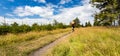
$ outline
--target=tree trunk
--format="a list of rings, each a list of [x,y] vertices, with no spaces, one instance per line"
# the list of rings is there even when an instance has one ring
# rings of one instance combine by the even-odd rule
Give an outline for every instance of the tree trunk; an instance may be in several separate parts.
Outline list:
[[[115,21],[114,22],[114,26],[116,26]]]
[[[118,16],[118,24],[120,27],[120,13]]]

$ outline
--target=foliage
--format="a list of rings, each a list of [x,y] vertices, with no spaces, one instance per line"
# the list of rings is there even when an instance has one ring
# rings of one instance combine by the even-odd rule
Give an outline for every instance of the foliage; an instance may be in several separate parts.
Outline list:
[[[36,23],[34,23],[31,28],[32,30],[36,31],[40,31],[41,30],[40,26]]]
[[[53,25],[54,29],[60,28],[65,29],[63,28],[67,28],[67,25],[65,25],[62,23],[60,23],[55,20],[54,21]]]
[[[78,17],[73,20],[75,22],[75,26],[78,27],[80,27],[80,21]]]
[[[91,27],[92,26],[90,22],[91,21],[85,23],[85,27]]]
[[[56,21],[58,20],[54,20],[54,21],[53,25],[57,25],[59,22]]]
[[[120,26],[119,20],[120,22],[120,17],[117,16],[120,16],[119,13],[120,15],[120,0],[91,0],[91,3],[97,8],[101,10],[100,13],[95,14],[94,19],[95,17],[95,20],[94,25],[97,26],[101,25],[104,26],[112,26],[112,23],[114,23],[115,26],[115,23],[114,22],[117,20]]]
[[[18,33],[22,31],[20,31],[20,27],[15,21],[12,25],[11,23],[10,30],[10,32],[13,33]]]
[[[1,25],[0,28],[0,35],[3,34],[12,33],[16,34],[21,33],[26,33],[32,31],[42,31],[46,30],[51,31],[49,30],[59,29],[57,28],[61,29],[62,28],[63,29],[69,27],[67,26],[62,23],[60,23],[55,20],[55,22],[52,26],[52,24],[41,25],[37,25],[39,24],[35,23],[31,26],[23,24],[24,25],[18,25],[18,23],[14,22],[13,24],[9,25]]]
[[[24,33],[31,31],[31,27],[27,25],[23,24],[25,25],[21,25],[20,28],[21,32],[26,32]]]
[[[10,32],[10,27],[8,26],[0,26],[0,35],[6,34]]]

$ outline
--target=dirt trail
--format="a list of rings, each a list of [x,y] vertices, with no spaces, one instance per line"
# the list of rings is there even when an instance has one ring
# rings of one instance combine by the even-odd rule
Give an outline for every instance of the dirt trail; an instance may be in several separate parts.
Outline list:
[[[62,36],[56,40],[51,43],[47,45],[42,48],[39,49],[34,52],[33,52],[28,56],[44,56],[44,55],[49,49],[53,47],[59,42],[69,36],[71,32],[68,33]]]

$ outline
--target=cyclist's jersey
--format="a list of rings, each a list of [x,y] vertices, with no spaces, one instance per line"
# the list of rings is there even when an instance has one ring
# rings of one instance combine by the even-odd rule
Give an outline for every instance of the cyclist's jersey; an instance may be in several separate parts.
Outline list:
[[[72,25],[76,24],[74,23],[76,22],[71,22]]]

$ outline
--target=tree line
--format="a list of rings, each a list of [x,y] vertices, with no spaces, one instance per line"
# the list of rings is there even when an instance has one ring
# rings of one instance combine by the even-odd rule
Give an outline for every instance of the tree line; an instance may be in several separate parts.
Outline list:
[[[3,34],[12,33],[16,34],[20,33],[24,33],[32,31],[41,31],[48,30],[48,31],[56,29],[60,29],[60,28],[64,29],[68,27],[69,26],[62,23],[60,23],[55,20],[55,21],[53,24],[49,24],[39,25],[36,23],[35,23],[31,26],[25,24],[21,25],[17,24],[19,23],[14,22],[13,24],[9,25],[4,24],[0,25],[0,35]]]
[[[57,21],[55,19],[53,24],[49,24],[39,25],[36,23],[35,23],[31,26],[25,24],[21,25],[17,24],[19,23],[14,22],[13,24],[9,25],[8,25],[4,23],[1,25],[0,26],[0,35],[3,35],[8,33],[12,33],[16,34],[20,33],[24,33],[32,31],[44,31],[45,30],[50,31],[56,29],[64,29],[72,26],[70,25],[66,25],[62,23],[60,23]],[[91,22],[86,22],[85,25],[81,24],[80,25],[80,20],[77,18],[75,18],[74,21],[76,22],[75,27],[86,27],[90,26],[88,27],[93,26],[89,23]]]
[[[94,26],[89,22],[91,21],[85,22],[84,26],[83,24],[79,24],[81,23],[78,17],[77,17],[72,21],[75,21],[75,27],[89,27]]]

